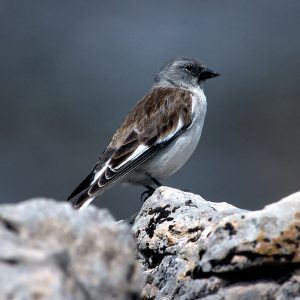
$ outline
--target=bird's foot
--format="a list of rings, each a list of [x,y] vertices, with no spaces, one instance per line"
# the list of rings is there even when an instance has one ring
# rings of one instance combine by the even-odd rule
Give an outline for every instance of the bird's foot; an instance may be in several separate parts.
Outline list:
[[[141,201],[144,203],[154,192],[155,190],[156,189],[150,186],[144,186],[148,189],[142,193],[141,196]]]
[[[152,177],[149,178],[158,186],[156,187],[161,187],[162,185],[156,178]]]

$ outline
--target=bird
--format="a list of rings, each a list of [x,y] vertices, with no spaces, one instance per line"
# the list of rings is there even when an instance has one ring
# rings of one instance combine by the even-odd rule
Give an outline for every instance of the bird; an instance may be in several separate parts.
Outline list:
[[[116,131],[110,142],[89,174],[70,195],[67,200],[71,202],[74,208],[82,209],[88,206],[94,198],[100,195],[117,183],[141,185],[148,189],[142,194],[148,197],[161,185],[160,181],[165,179],[172,175],[184,165],[193,153],[199,141],[201,134],[207,109],[207,103],[204,91],[204,82],[208,79],[221,75],[209,69],[198,59],[187,57],[175,57],[165,64],[158,72],[154,79],[154,84],[150,90],[134,107],[128,114],[125,120]]]

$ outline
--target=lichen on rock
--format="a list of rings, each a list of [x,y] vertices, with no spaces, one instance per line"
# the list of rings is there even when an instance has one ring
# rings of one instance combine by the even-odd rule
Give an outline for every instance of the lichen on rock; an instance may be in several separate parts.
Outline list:
[[[294,194],[259,211],[248,211],[240,209],[226,203],[217,203],[206,201],[200,196],[165,187],[161,187],[146,201],[136,219],[132,229],[137,239],[139,258],[146,275],[146,282],[141,296],[145,299],[241,299],[263,299],[267,298],[290,299],[300,295],[299,277],[300,233],[300,193]]]

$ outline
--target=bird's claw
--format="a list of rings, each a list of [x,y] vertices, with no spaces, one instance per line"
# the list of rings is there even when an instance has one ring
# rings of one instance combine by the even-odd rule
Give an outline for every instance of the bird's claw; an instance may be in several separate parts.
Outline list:
[[[141,196],[141,200],[143,203],[150,197],[151,197],[155,190],[154,188],[150,187],[145,187],[148,189],[142,193]]]

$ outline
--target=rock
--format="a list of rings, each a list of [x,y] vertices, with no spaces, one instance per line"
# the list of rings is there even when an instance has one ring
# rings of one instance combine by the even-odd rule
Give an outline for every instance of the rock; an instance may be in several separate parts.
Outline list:
[[[15,205],[1,205],[0,210],[0,299],[27,300],[32,299],[36,300],[49,299],[53,300],[116,299],[138,299],[141,290],[142,278],[135,257],[135,243],[129,228],[126,224],[116,223],[108,212],[91,207],[79,212],[74,210],[68,203],[60,203],[52,200],[36,199]]]
[[[103,299],[202,299],[209,300],[268,299],[287,300],[300,298],[300,193],[294,194],[259,211],[245,211],[226,203],[215,203],[203,200],[200,196],[161,186],[146,202],[135,219],[132,230],[136,237],[137,245],[128,226],[123,222],[116,222],[107,211],[90,207],[80,212],[75,210],[67,203],[60,203],[53,200],[37,199],[14,205],[0,205],[0,299],[24,300],[64,299],[68,300]]]
[[[145,202],[132,227],[138,243],[138,258],[143,268],[146,279],[142,295],[143,299],[270,299],[294,299],[300,296],[300,193],[294,194],[259,211],[246,211],[225,203],[217,203],[206,201],[200,196],[165,187],[161,187]]]

